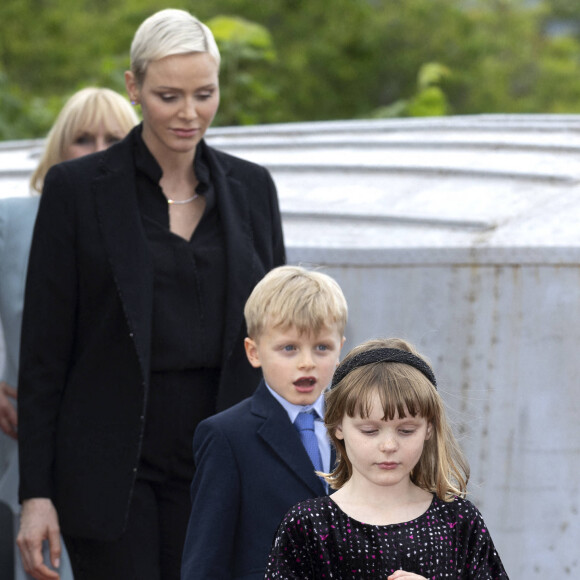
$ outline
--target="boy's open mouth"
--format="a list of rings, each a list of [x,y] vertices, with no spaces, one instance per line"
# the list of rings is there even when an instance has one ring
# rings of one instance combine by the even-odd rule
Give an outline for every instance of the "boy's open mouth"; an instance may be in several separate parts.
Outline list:
[[[298,387],[309,387],[314,386],[315,382],[316,384],[316,379],[313,377],[302,377],[294,382],[293,384]]]

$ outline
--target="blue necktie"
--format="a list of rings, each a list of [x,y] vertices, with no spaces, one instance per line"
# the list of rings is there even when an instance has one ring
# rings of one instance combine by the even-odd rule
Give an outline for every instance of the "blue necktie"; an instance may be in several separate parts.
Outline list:
[[[322,471],[322,462],[317,438],[314,429],[314,414],[311,412],[300,412],[295,419],[294,424],[300,435],[303,444],[316,471]]]

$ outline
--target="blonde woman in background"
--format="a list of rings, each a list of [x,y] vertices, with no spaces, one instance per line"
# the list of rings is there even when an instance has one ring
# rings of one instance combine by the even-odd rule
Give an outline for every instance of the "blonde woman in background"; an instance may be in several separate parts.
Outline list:
[[[139,121],[135,112],[125,97],[110,89],[90,87],[76,92],[64,106],[47,136],[43,153],[38,165],[31,178],[31,186],[38,194],[42,192],[45,175],[52,166],[60,162],[76,158],[105,149],[124,138],[127,134]]]
[[[60,162],[103,150],[124,137],[138,122],[138,118],[128,101],[117,93],[109,89],[92,87],[80,90],[69,99],[61,111],[47,137],[42,157],[31,179],[32,196],[0,199],[0,321],[6,345],[6,360],[0,383],[0,501],[9,505],[17,520],[19,512],[17,492],[18,483],[16,390],[23,300],[27,264],[33,229],[40,198],[45,176],[50,167]],[[61,579],[73,578],[63,559],[61,566]],[[16,568],[16,578],[21,579],[26,577],[21,565]]]

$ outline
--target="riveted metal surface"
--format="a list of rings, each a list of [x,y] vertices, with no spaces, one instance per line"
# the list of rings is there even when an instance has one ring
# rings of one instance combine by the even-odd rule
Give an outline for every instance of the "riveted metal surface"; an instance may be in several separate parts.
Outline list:
[[[512,580],[538,580],[548,577],[580,578],[580,355],[580,115],[491,115],[487,116],[375,121],[346,121],[213,129],[207,139],[211,145],[269,167],[278,186],[289,262],[321,266],[341,284],[351,308],[345,350],[370,337],[399,335],[410,340],[431,359],[457,432],[472,466],[471,498],[482,511]],[[27,194],[26,176],[36,164],[40,142],[0,144],[0,196]]]

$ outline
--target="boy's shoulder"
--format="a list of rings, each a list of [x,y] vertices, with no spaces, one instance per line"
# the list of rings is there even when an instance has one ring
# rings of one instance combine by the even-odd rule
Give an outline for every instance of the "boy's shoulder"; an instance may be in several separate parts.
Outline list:
[[[201,427],[212,428],[221,425],[231,425],[236,418],[240,417],[244,417],[250,413],[252,399],[254,395],[252,395],[234,405],[211,416],[203,420],[199,423],[198,428]]]
[[[262,381],[258,386],[254,394],[229,408],[207,418],[200,422],[197,428],[199,431],[220,429],[225,432],[238,432],[249,429],[254,429],[256,425],[262,422],[269,417],[275,417],[277,421],[282,420],[287,416],[286,412],[271,394]]]

